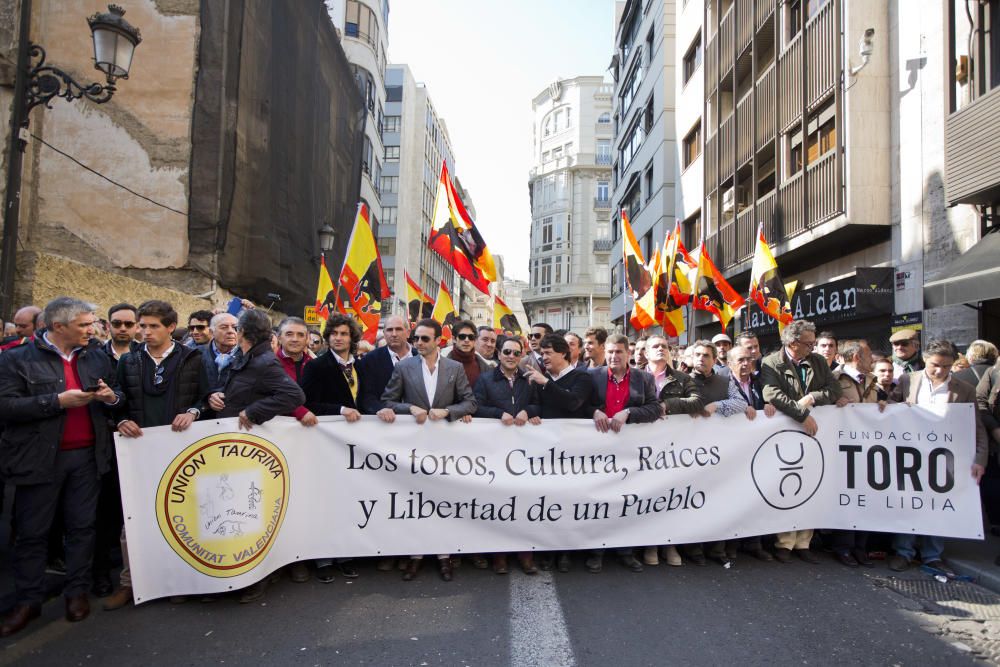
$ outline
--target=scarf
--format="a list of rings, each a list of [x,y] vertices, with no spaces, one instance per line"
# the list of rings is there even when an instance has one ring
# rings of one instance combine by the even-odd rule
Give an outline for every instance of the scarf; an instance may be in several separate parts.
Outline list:
[[[461,363],[465,370],[470,386],[474,386],[480,374],[480,369],[477,357],[474,350],[467,353],[461,352],[457,347],[453,347],[451,353],[450,358]]]

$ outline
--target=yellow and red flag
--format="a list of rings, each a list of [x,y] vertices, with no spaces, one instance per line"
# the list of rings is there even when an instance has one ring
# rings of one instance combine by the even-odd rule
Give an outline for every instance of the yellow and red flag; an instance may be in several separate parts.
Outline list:
[[[645,290],[641,295],[633,301],[633,308],[630,323],[636,330],[643,330],[656,324],[656,294],[654,289],[659,277],[660,252],[657,248],[648,266],[641,267],[648,273],[650,287]]]
[[[667,264],[665,272],[669,278],[669,286],[671,299],[674,307],[680,307],[686,305],[690,302],[692,293],[692,281],[697,271],[698,263],[687,250],[681,238],[681,224],[677,223],[672,234],[668,233],[665,243]]]
[[[392,295],[386,281],[374,237],[369,224],[368,206],[362,202],[358,206],[358,211],[348,246],[347,254],[339,279],[340,288],[337,297],[337,307],[342,313],[355,315],[361,326],[364,339],[374,344],[382,311],[382,303]]]
[[[331,313],[337,310],[337,295],[330,275],[325,262],[325,256],[321,254],[321,262],[315,304],[315,309],[316,315],[322,322],[324,326],[326,321]]]
[[[439,292],[430,317],[442,325],[442,343],[449,341],[452,335],[451,327],[459,318],[459,314],[454,305],[452,296],[443,280],[440,284]]]
[[[408,272],[404,271],[406,286],[406,303],[409,320],[414,323],[421,319],[430,317],[433,307],[433,303],[430,298],[409,275]]]
[[[764,236],[763,223],[758,228],[756,247],[752,265],[749,292],[749,298],[753,301],[766,313],[778,322],[779,330],[793,321],[791,306],[791,299],[798,281],[785,284],[782,279],[772,251]]]
[[[502,299],[496,296],[494,302],[493,325],[494,329],[498,332],[509,331],[514,334],[519,335],[523,332],[516,317],[513,312]]]
[[[497,274],[493,258],[456,190],[449,176],[446,162],[443,161],[434,206],[431,231],[428,240],[428,246],[444,259],[464,278],[485,294],[489,295],[489,284],[496,281]]]
[[[730,285],[711,260],[703,242],[699,254],[698,270],[696,275],[693,308],[710,312],[718,319],[724,332],[729,322],[745,301]]]
[[[623,246],[623,264],[626,281],[634,300],[640,299],[650,288],[652,283],[649,271],[645,264],[642,254],[629,221],[627,210],[621,209],[621,219]]]
[[[659,256],[659,264],[654,278],[653,287],[655,307],[655,319],[662,327],[666,335],[675,337],[685,331],[683,308],[690,298],[690,284],[678,265],[677,256],[682,246],[676,230],[673,235],[668,233],[663,251]]]

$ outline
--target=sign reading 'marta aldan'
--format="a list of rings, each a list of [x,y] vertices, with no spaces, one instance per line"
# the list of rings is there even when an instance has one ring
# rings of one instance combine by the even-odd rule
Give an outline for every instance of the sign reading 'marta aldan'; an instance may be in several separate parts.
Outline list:
[[[507,427],[494,420],[419,425],[405,418],[389,425],[370,417],[353,424],[332,417],[309,429],[292,419],[277,419],[248,433],[236,431],[236,420],[198,422],[180,435],[165,428],[147,429],[140,440],[118,439],[117,447],[134,588],[138,603],[166,595],[221,592],[245,587],[291,561],[324,557],[537,551],[688,543],[740,538],[800,528],[836,528],[983,538],[979,494],[971,474],[974,452],[974,406],[890,407],[881,414],[874,405],[815,409],[820,431],[812,438],[787,417],[673,417],[648,425],[628,425],[618,434],[599,434],[589,421],[549,421],[537,426]]]

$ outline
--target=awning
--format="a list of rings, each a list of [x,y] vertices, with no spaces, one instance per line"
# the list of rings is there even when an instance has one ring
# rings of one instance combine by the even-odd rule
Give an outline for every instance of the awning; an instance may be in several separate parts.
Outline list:
[[[924,285],[924,307],[928,309],[951,305],[971,303],[1000,298],[1000,232],[995,232],[986,235],[970,249],[955,260],[942,272]]]

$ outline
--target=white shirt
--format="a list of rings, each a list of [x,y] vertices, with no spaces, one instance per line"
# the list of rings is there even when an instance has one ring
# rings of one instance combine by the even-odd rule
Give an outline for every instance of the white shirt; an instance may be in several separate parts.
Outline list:
[[[83,348],[79,346],[75,347],[69,354],[64,353],[61,348],[54,344],[49,337],[46,331],[43,335],[44,341],[64,359],[68,362],[72,362],[74,356]]]
[[[154,363],[154,365],[158,367],[174,350],[175,343],[171,342],[170,346],[167,349],[159,361],[150,354],[147,345],[143,345],[143,349],[144,351]]]
[[[948,403],[949,393],[949,386],[951,378],[951,373],[943,383],[936,388],[932,388],[931,379],[924,374],[921,380],[916,397],[916,404],[921,405],[929,405],[944,404]]]
[[[645,370],[653,376],[655,387],[658,395],[665,385],[667,381],[669,365],[665,365],[662,371],[658,372],[652,364],[648,364]]]
[[[436,392],[437,376],[440,369],[440,356],[439,354],[432,372],[427,363],[426,358],[421,357],[421,362],[422,374],[425,388],[428,398],[428,409],[433,405]]]
[[[571,372],[575,370],[575,368],[573,365],[569,365],[562,371],[557,375],[549,375],[553,380],[557,380],[567,375]]]
[[[391,348],[387,348],[389,352],[391,361],[394,367],[400,361],[401,357],[395,352]],[[412,352],[412,347],[408,343],[407,347],[407,351],[405,356],[411,356]]]

